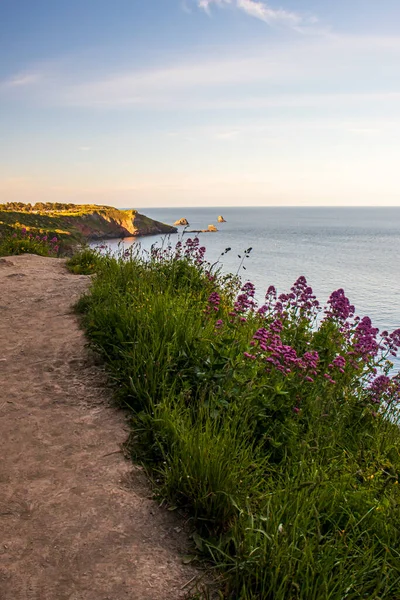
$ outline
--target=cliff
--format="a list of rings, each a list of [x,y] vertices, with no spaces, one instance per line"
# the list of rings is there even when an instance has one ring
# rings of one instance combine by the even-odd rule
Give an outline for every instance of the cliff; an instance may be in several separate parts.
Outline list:
[[[93,240],[105,238],[122,238],[126,237],[176,233],[177,228],[154,220],[139,213],[135,210],[120,210],[107,207],[99,207],[99,209],[79,217],[69,217],[68,220],[72,227],[79,230],[86,239]]]
[[[0,206],[0,230],[16,230],[25,227],[32,233],[41,232],[55,233],[65,239],[69,239],[71,243],[78,242],[146,235],[177,233],[177,228],[154,220],[139,213],[135,210],[120,210],[112,207],[92,205],[78,205],[50,203],[43,204],[39,203],[33,206],[20,203],[11,203]]]

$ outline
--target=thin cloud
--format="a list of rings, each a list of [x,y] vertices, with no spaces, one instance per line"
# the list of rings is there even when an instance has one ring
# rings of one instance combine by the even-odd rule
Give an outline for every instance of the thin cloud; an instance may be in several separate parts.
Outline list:
[[[356,105],[376,110],[382,102],[393,111],[400,98],[400,88],[386,84],[382,65],[398,74],[400,57],[400,38],[346,37],[298,37],[285,45],[275,39],[241,53],[237,47],[226,50],[223,57],[213,49],[204,54],[198,52],[169,64],[163,59],[151,68],[127,68],[118,72],[116,66],[95,74],[81,60],[80,69],[76,69],[77,60],[33,66],[31,70],[0,83],[0,98],[28,101],[32,104],[107,109],[204,110],[286,108],[352,109]],[[30,84],[28,97],[25,91]]]
[[[37,73],[33,72],[34,73],[28,73],[18,74],[14,76],[9,79],[2,82],[0,87],[9,88],[15,88],[29,86],[37,83],[42,77]]]
[[[237,0],[237,7],[245,12],[249,15],[265,22],[269,25],[275,25],[277,24],[286,25],[290,27],[297,27],[302,24],[304,20],[302,16],[296,13],[287,11],[283,9],[273,9],[266,4],[253,0]]]
[[[257,0],[198,0],[198,7],[204,10],[209,14],[212,6],[223,7],[229,5],[233,6],[250,16],[260,20],[271,26],[281,26],[286,27],[303,32],[309,31],[309,28],[316,24],[318,20],[315,16],[309,17],[304,16],[298,13],[280,8],[276,9],[271,7],[268,3]]]
[[[210,7],[214,5],[215,6],[219,6],[219,7],[233,3],[232,2],[232,0],[198,0],[198,6],[209,14],[210,14]]]

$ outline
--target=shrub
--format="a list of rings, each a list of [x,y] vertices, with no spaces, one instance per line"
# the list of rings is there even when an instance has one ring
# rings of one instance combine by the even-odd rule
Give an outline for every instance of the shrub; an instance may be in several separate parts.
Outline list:
[[[60,248],[58,237],[44,234],[34,233],[30,233],[25,227],[6,234],[4,237],[0,238],[0,256],[17,255],[27,253],[35,254],[43,256],[58,256]]]
[[[99,265],[101,258],[101,256],[98,250],[89,248],[84,248],[78,252],[73,255],[67,262],[67,267],[72,273],[77,274],[89,275],[95,273]]]

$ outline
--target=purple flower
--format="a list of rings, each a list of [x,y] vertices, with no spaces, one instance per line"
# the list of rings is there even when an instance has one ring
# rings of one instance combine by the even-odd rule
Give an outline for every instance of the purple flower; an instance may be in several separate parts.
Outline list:
[[[376,356],[380,347],[376,339],[379,330],[373,327],[369,317],[363,317],[357,325],[354,334],[354,352],[366,361],[370,358]]]
[[[382,332],[383,343],[387,350],[393,356],[397,356],[397,352],[400,347],[400,329],[397,329],[390,334],[386,331]]]
[[[281,293],[277,299],[277,293],[274,286],[270,286],[267,291],[265,298],[265,303],[258,311],[261,316],[272,311],[276,316],[286,318],[290,315],[310,319],[316,316],[320,305],[306,279],[304,276],[300,276],[292,287],[289,293]]]
[[[355,308],[350,302],[346,296],[343,289],[340,289],[332,293],[328,301],[328,305],[330,306],[330,309],[326,311],[327,317],[332,317],[342,322],[344,322],[354,315]]]
[[[271,285],[272,286],[269,286],[268,290],[267,290],[265,298],[268,299],[272,298],[276,299],[277,294],[275,286]]]
[[[346,364],[346,359],[342,356],[339,355],[333,359],[332,363],[327,366],[331,369],[335,369],[336,368],[338,369],[340,373],[344,373],[344,368]]]
[[[248,297],[254,297],[255,295],[255,286],[250,282],[248,282],[244,284],[244,286],[240,290],[246,293]]]
[[[373,404],[381,404],[383,401],[387,404],[400,401],[400,373],[391,378],[386,375],[379,375],[373,379],[367,391],[370,399]]]
[[[208,299],[208,305],[205,311],[207,315],[208,314],[213,311],[218,312],[221,300],[220,295],[216,292],[212,292],[214,293],[211,293]]]

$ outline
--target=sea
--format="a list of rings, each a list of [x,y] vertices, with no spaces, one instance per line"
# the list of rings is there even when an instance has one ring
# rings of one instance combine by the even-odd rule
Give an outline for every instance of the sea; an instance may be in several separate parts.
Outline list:
[[[209,224],[217,225],[218,232],[198,234],[202,245],[207,248],[206,259],[212,263],[219,261],[224,272],[239,273],[244,281],[251,281],[256,285],[258,298],[261,302],[269,285],[274,285],[279,293],[288,291],[298,277],[303,274],[323,306],[333,290],[343,288],[360,316],[368,315],[377,328],[390,330],[400,328],[400,207],[343,208],[323,207],[228,207],[181,208],[148,208],[138,209],[142,214],[171,225],[180,218],[186,218],[190,225],[188,229],[206,229]],[[152,245],[165,243],[165,236],[148,236],[105,242],[115,251],[120,243],[125,248],[138,245],[144,250],[149,250]],[[169,236],[174,245],[180,237],[193,237],[180,227],[178,235]],[[217,222],[218,215],[222,215],[227,222],[221,224]],[[252,249],[243,262],[244,250]],[[400,361],[396,360],[396,369],[400,368]],[[227,248],[232,249],[223,255]]]

